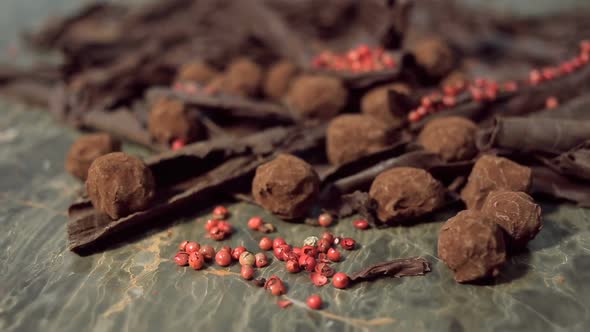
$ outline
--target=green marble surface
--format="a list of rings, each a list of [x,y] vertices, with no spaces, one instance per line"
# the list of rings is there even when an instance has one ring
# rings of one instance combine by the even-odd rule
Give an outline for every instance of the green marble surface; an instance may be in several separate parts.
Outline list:
[[[203,223],[207,215],[197,213],[194,217],[180,220],[168,229],[145,234],[141,239],[107,252],[88,257],[79,257],[66,250],[65,210],[81,185],[63,171],[63,159],[68,148],[78,134],[56,122],[46,113],[0,99],[0,331],[141,331],[186,330],[217,331],[223,330],[252,331],[282,330],[385,331],[585,331],[590,328],[590,211],[567,205],[543,204],[545,226],[526,252],[512,258],[493,285],[479,286],[456,284],[447,268],[436,257],[436,239],[441,223],[455,211],[439,215],[416,226],[364,231],[355,230],[347,219],[332,228],[333,233],[353,236],[361,245],[360,249],[345,253],[345,260],[337,265],[338,271],[354,272],[363,265],[393,258],[422,255],[432,263],[433,271],[423,277],[381,280],[362,284],[346,290],[338,290],[328,285],[320,289],[312,285],[305,274],[290,275],[276,261],[258,273],[265,277],[276,274],[285,279],[294,305],[286,309],[279,308],[274,297],[239,278],[237,265],[223,270],[216,267],[197,272],[175,266],[171,260],[181,239],[194,239],[205,244]],[[294,225],[277,220],[257,208],[244,204],[229,205],[233,215],[230,220],[239,229],[227,243],[232,246],[243,245],[254,250],[261,235],[247,230],[244,223],[255,213],[274,222],[282,236],[292,243],[301,243],[306,236],[320,234],[322,229],[304,225]],[[32,24],[7,14],[8,4],[3,1],[0,5],[0,18],[13,20],[12,29],[0,31],[5,40],[12,40],[20,28]],[[304,306],[305,297],[318,292],[327,304],[323,311],[311,311]],[[22,9],[24,3],[48,6],[53,0],[28,0],[7,2]],[[61,0],[62,9],[69,8],[77,1]],[[142,152],[127,146],[127,150],[137,154]],[[37,17],[44,16],[42,10],[35,10]]]

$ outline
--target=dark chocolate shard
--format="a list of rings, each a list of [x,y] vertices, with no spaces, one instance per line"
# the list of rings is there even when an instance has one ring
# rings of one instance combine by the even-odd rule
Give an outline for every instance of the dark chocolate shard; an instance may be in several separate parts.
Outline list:
[[[589,140],[570,150],[550,159],[543,159],[545,164],[561,174],[573,177],[582,178],[580,179],[590,180],[590,140]]]
[[[390,261],[383,262],[372,265],[360,271],[354,273],[350,275],[350,280],[354,282],[367,281],[385,277],[391,277],[398,278],[408,276],[421,276],[431,271],[430,263],[425,258],[419,257],[413,257],[411,258],[397,259]]]
[[[533,179],[532,178],[531,193],[534,195],[546,195],[554,198],[558,198],[574,202],[579,206],[584,207],[590,207],[590,182],[577,179],[573,179],[560,174],[547,167],[537,166],[531,167]]]

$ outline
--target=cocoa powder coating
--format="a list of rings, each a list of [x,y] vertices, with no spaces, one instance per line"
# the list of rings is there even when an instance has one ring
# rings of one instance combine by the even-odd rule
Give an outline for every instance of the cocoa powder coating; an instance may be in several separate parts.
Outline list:
[[[404,111],[402,110],[392,110],[389,104],[388,93],[389,90],[393,90],[399,93],[407,95],[411,93],[410,87],[402,83],[396,83],[378,87],[371,90],[364,95],[361,101],[361,109],[362,113],[373,117],[385,124],[393,128],[399,128],[405,120],[399,116],[394,112],[399,111]]]
[[[332,77],[317,75],[303,75],[296,78],[293,82],[286,98],[287,104],[297,113],[304,118],[314,118],[326,120],[335,116],[342,110],[346,103],[348,97],[348,93],[341,80]]]
[[[425,150],[438,154],[444,161],[461,161],[471,159],[477,154],[477,150],[475,142],[475,137],[478,127],[474,122],[462,117],[451,116],[449,117],[435,118],[427,123],[418,136],[418,143],[423,146]]]
[[[121,142],[110,135],[106,133],[98,133],[96,134],[90,134],[82,136],[73,143],[67,155],[66,160],[65,167],[68,172],[74,176],[82,180],[86,180],[89,168],[93,161],[97,158],[112,152],[121,151]]]
[[[434,78],[440,78],[448,74],[455,66],[457,60],[453,51],[445,41],[437,37],[429,37],[420,40],[412,47],[412,51],[416,59],[416,61],[426,72],[430,76]]]
[[[250,97],[254,96],[258,93],[262,83],[263,77],[263,70],[257,63],[247,58],[238,58],[231,62],[228,66],[224,75],[224,79],[222,83],[222,91],[226,92],[226,93],[239,96]]]
[[[151,135],[157,142],[168,145],[175,139],[181,139],[185,143],[190,143],[202,139],[205,135],[205,130],[200,121],[196,113],[189,110],[181,101],[170,98],[161,98],[155,102],[151,109],[148,121],[148,129]]]
[[[287,92],[293,79],[297,75],[298,69],[291,61],[283,60],[271,66],[268,71],[264,82],[263,89],[265,96],[266,96],[272,99],[281,99]]]

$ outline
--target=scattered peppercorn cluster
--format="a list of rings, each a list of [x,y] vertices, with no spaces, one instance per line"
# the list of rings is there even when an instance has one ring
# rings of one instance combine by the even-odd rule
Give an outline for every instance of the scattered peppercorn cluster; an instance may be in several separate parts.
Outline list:
[[[570,74],[580,69],[590,63],[590,40],[585,40],[580,42],[580,51],[578,55],[553,67],[547,67],[540,69],[533,69],[529,74],[528,78],[518,81],[495,82],[495,80],[479,78],[469,82],[464,81],[455,83],[451,85],[446,85],[442,87],[442,91],[436,91],[422,98],[419,106],[407,114],[409,122],[417,122],[421,120],[429,114],[435,113],[456,106],[459,95],[462,95],[463,99],[479,102],[492,101],[496,99],[498,94],[504,92],[512,92],[517,91],[520,87],[528,85],[533,86]],[[556,108],[559,103],[556,97],[549,97],[546,102],[547,108]]]
[[[349,286],[350,278],[344,273],[338,272],[330,265],[341,261],[342,254],[338,247],[344,250],[354,250],[356,246],[356,241],[349,237],[338,237],[327,231],[319,237],[311,236],[305,239],[302,246],[293,246],[288,244],[283,237],[270,238],[265,236],[259,242],[259,248],[264,251],[272,250],[275,258],[285,263],[285,269],[291,273],[299,273],[304,271],[309,273],[310,280],[316,287],[321,287],[327,284],[332,277],[332,286],[343,290]],[[243,246],[232,248],[226,245],[217,251],[211,246],[207,245],[202,246],[196,242],[185,240],[179,244],[179,251],[174,258],[174,262],[180,266],[189,266],[196,270],[204,269],[206,262],[214,262],[221,267],[226,267],[237,261],[241,266],[240,276],[247,281],[254,279],[255,269],[266,267],[269,263],[267,255],[263,252],[253,253]],[[230,214],[224,206],[217,206],[213,212],[213,218],[206,222],[205,227],[208,232],[207,236],[216,240],[222,240],[232,232],[232,226],[225,220]],[[254,284],[267,290],[276,297],[287,293],[287,289],[283,281],[277,276],[273,275],[267,281],[263,278],[253,280]],[[265,223],[262,218],[255,216],[248,220],[247,225],[250,230],[266,232],[269,224]],[[322,300],[319,296],[314,294],[307,299],[308,306],[313,309],[320,309],[322,305]],[[328,214],[321,214],[318,219],[318,223],[325,227],[331,226],[334,218]],[[369,228],[369,223],[365,220],[353,220],[353,227],[363,230]],[[290,301],[279,301],[279,305],[283,308],[291,305]]]
[[[312,67],[319,69],[325,69],[337,71],[348,71],[356,73],[375,71],[394,68],[396,65],[394,58],[381,47],[371,48],[366,45],[361,45],[344,53],[335,53],[331,51],[323,51],[312,59]]]

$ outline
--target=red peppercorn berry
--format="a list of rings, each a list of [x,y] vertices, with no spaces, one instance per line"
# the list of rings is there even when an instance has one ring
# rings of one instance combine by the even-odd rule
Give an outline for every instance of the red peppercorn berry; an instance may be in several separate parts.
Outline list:
[[[258,268],[264,267],[268,265],[268,260],[267,256],[263,253],[257,253],[255,256],[255,263]]]
[[[232,258],[237,261],[242,253],[246,251],[246,248],[243,246],[239,246],[235,248],[234,248],[232,252]]]
[[[190,267],[194,269],[195,270],[199,270],[203,268],[205,261],[204,257],[198,252],[193,252],[189,254],[188,262]]]
[[[210,230],[218,226],[219,222],[219,220],[213,219],[208,219],[206,223],[205,224],[205,229],[208,231],[212,231]]]
[[[185,252],[179,252],[175,255],[174,260],[174,261],[177,265],[181,266],[185,266],[188,265],[189,257],[189,255]]]
[[[215,250],[212,246],[208,245],[205,245],[200,248],[199,253],[201,253],[206,260],[212,260],[215,256],[216,254]]]
[[[249,265],[253,266],[255,263],[255,258],[253,254],[247,251],[244,251],[239,257],[239,263],[242,265]]]
[[[302,252],[302,248],[298,247],[293,247],[291,251],[293,253],[298,256],[301,256]]]
[[[281,279],[276,276],[273,275],[268,279],[264,285],[264,288],[270,291],[272,295],[278,296],[282,295],[286,293],[286,288],[284,284]]]
[[[264,237],[260,240],[259,245],[260,249],[267,251],[272,249],[273,245],[273,241],[269,238],[268,237]]]
[[[286,244],[285,240],[279,236],[272,241],[272,247],[273,249],[276,248],[281,245]]]
[[[330,249],[331,245],[326,239],[323,238],[319,240],[317,244],[317,251],[319,251],[321,253],[325,253]]]
[[[291,251],[291,247],[290,246],[286,244],[282,244],[277,247],[274,248],[274,254],[276,258],[282,261],[286,260],[286,259],[285,255]]]
[[[312,309],[317,310],[321,309],[322,305],[322,300],[320,296],[316,294],[315,294],[308,297],[306,302],[307,302],[308,307]]]
[[[187,144],[181,139],[176,139],[172,142],[171,147],[171,149],[175,151],[176,150],[178,150],[185,146]]]
[[[340,244],[343,249],[348,250],[353,250],[355,246],[356,243],[354,239],[350,238],[343,238]]]
[[[226,235],[226,233],[222,231],[219,227],[214,227],[208,232],[208,236],[213,239],[217,241],[220,241],[224,239]]]
[[[189,254],[193,252],[197,252],[200,250],[200,246],[198,243],[194,242],[188,242],[185,247],[185,251]]]
[[[559,102],[557,98],[553,96],[551,96],[546,99],[545,106],[548,109],[553,109],[559,106]]]
[[[302,255],[299,259],[299,266],[309,272],[313,271],[315,268],[317,263],[315,258],[307,255]]]
[[[362,219],[358,219],[353,221],[353,226],[358,229],[365,230],[369,228],[369,222],[366,220]]]
[[[324,232],[321,238],[327,240],[330,244],[331,245],[334,241],[334,235],[332,233],[328,232]]]
[[[299,265],[297,261],[293,260],[288,260],[286,263],[286,269],[291,273],[297,273],[301,270]]]
[[[252,265],[242,265],[240,273],[241,277],[246,280],[250,280],[253,278],[254,274],[254,269]]]
[[[318,251],[315,246],[306,245],[302,247],[301,250],[302,255],[307,255],[312,257],[316,257],[318,252]]]
[[[187,240],[182,241],[179,245],[179,250],[182,251],[186,251],[186,245],[190,242]]]
[[[318,287],[321,287],[328,283],[328,278],[320,273],[316,272],[312,272],[311,274],[310,272],[310,277],[313,284]]]
[[[231,261],[231,253],[226,250],[220,250],[215,256],[215,260],[218,265],[224,267],[230,265]]]
[[[327,255],[328,259],[334,262],[339,262],[341,259],[341,254],[338,250],[334,248],[330,248],[327,253]]]
[[[249,219],[247,225],[249,229],[254,230],[258,230],[264,223],[264,222],[261,217],[256,216]]]
[[[327,227],[331,226],[333,222],[333,218],[330,214],[326,213],[322,213],[318,218],[318,221],[319,225],[323,227]]]
[[[213,211],[213,217],[216,219],[224,219],[228,216],[229,212],[226,207],[219,205],[221,206],[216,206]]]
[[[224,234],[225,237],[233,232],[233,228],[231,224],[229,222],[225,221],[219,221],[218,226],[218,227]]]
[[[335,274],[334,275],[332,281],[334,287],[341,289],[344,289],[348,287],[350,279],[349,278],[345,273],[339,272]]]

